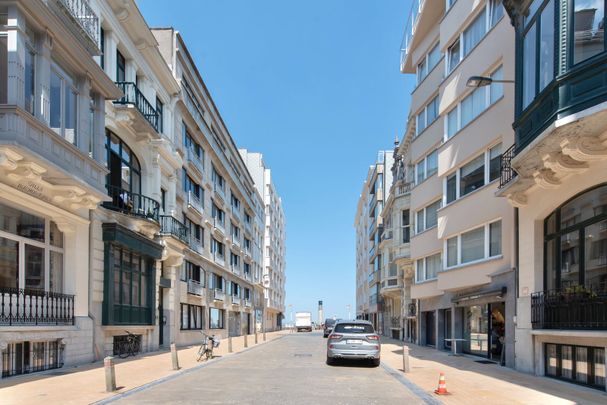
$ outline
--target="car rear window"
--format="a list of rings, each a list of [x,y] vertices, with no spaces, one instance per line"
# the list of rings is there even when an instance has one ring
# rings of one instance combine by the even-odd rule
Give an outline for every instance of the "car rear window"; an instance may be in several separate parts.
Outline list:
[[[372,325],[362,324],[352,324],[340,323],[335,326],[334,332],[347,333],[374,333]]]
[[[325,325],[329,326],[333,326],[336,322],[336,320],[332,319],[328,319],[325,321]]]

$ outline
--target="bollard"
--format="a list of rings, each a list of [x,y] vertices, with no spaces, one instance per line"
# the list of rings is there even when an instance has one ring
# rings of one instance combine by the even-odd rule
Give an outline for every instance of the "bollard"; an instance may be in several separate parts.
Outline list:
[[[173,370],[178,370],[180,369],[179,365],[177,348],[175,343],[172,343],[170,346],[171,351],[172,365]]]
[[[263,334],[263,340],[265,343],[266,339],[266,331],[264,331]]]
[[[232,338],[230,335],[228,338],[228,352],[231,353],[233,352],[232,343]]]
[[[407,373],[410,372],[409,357],[409,348],[408,346],[403,344],[403,372]]]
[[[106,392],[111,392],[116,391],[116,383],[114,363],[114,358],[110,356],[104,358],[105,379],[106,387]]]
[[[248,348],[248,336],[246,333],[244,336],[244,348]]]
[[[259,333],[255,332],[254,337],[254,341],[257,346],[258,343],[258,334]]]

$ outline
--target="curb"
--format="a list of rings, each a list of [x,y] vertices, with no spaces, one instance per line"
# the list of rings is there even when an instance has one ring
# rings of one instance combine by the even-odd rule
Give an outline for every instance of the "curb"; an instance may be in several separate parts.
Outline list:
[[[207,361],[205,363],[192,367],[192,368],[180,370],[172,374],[130,389],[107,398],[102,399],[91,403],[91,405],[102,405],[109,404],[161,384],[210,366],[217,362],[220,362],[234,355],[240,354],[257,348],[264,345],[283,338],[289,335],[281,335],[274,339],[269,341],[259,343],[256,345],[231,354]]]
[[[443,402],[433,396],[412,382],[401,372],[383,362],[379,365],[381,365],[385,372],[394,378],[408,389],[415,395],[422,400],[425,404],[432,405],[443,405]]]

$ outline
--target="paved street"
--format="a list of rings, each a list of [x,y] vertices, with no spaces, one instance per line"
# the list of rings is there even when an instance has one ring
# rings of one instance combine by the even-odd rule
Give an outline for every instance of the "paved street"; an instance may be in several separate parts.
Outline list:
[[[188,403],[229,404],[391,404],[401,403],[414,404],[425,403],[406,387],[393,377],[382,367],[373,368],[349,363],[331,367],[325,364],[325,339],[317,332],[288,335],[270,343],[215,362],[206,367],[167,381],[122,398],[118,403]]]

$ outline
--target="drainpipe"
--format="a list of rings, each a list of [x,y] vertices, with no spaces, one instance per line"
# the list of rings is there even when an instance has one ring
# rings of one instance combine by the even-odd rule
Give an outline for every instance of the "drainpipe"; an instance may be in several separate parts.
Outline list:
[[[519,290],[519,274],[520,254],[520,250],[519,243],[520,245],[519,228],[519,208],[515,206],[514,211],[514,229],[515,239],[514,243],[515,263],[515,271],[514,275],[515,287],[515,294],[514,317],[516,318],[515,333],[518,325],[517,310],[518,306]],[[516,349],[516,334],[514,337],[514,368],[517,369],[517,364]]]
[[[93,325],[92,335],[93,337],[92,346],[95,361],[100,360],[100,353],[98,353],[96,344],[95,343],[95,338],[98,334],[95,332],[96,324],[96,319],[94,315],[91,310],[92,306],[93,290],[92,274],[93,264],[93,256],[94,258],[93,249],[93,211],[89,209],[89,249],[88,284],[88,316],[92,319]]]

